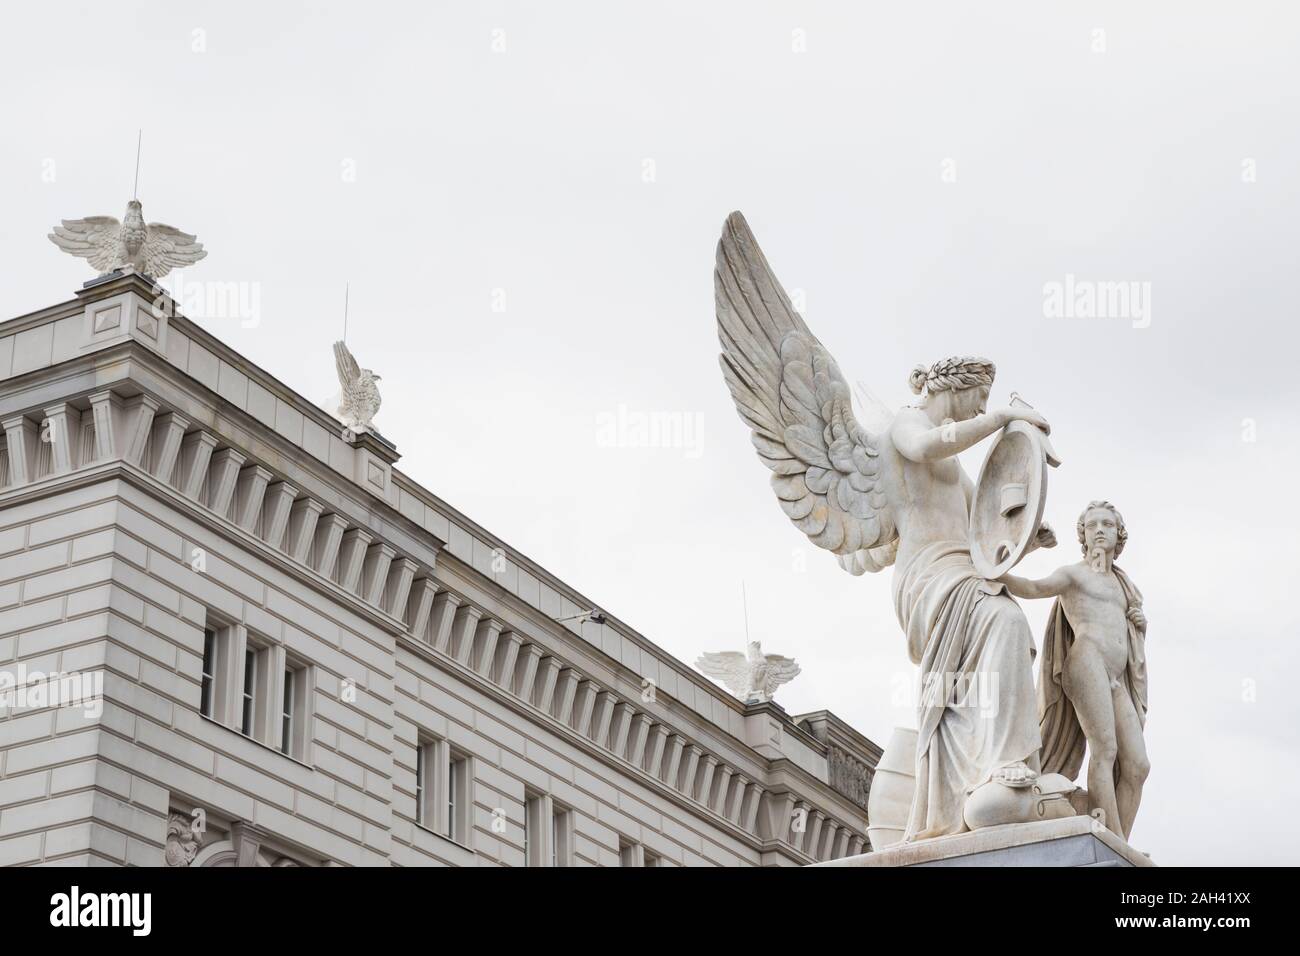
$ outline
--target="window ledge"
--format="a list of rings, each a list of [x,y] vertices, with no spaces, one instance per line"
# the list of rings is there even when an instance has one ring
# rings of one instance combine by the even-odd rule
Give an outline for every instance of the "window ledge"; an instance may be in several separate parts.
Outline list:
[[[219,727],[236,736],[284,759],[292,762],[310,771],[315,772],[315,767],[301,759],[288,754],[277,748],[263,742],[254,737],[247,735],[212,717],[199,713],[201,719],[214,726]]]
[[[414,822],[414,825],[422,831],[436,837],[442,841],[450,844],[472,854],[476,852],[469,845],[462,843],[431,828],[425,824],[418,822]]]

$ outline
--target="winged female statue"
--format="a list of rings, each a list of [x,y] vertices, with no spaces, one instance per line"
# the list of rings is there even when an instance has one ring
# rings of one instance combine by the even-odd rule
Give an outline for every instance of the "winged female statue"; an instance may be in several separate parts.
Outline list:
[[[1024,612],[999,583],[980,578],[972,563],[968,541],[973,485],[955,456],[1018,419],[1047,432],[1048,422],[1029,406],[986,409],[996,367],[977,357],[956,357],[914,369],[908,383],[923,399],[894,413],[873,398],[857,419],[849,387],[834,360],[795,311],[739,211],[728,217],[716,252],[715,291],[723,376],[786,515],[815,545],[835,553],[842,567],[854,574],[894,567],[893,597],[912,661],[921,667],[915,792],[904,840],[941,836],[966,829],[962,811],[969,792],[993,782],[1015,790],[1034,782],[1040,743],[1032,670],[1033,641]],[[1040,541],[1050,545],[1050,528]]]

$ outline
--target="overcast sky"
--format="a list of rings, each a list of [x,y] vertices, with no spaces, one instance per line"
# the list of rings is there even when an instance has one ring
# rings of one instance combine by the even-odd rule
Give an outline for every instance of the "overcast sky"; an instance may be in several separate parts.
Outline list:
[[[91,272],[44,239],[59,218],[123,214],[132,181],[137,128],[145,129],[139,191],[146,218],[196,232],[210,252],[181,282],[243,284],[247,307],[194,318],[249,359],[316,401],[337,390],[329,344],[341,334],[344,282],[351,282],[350,347],[384,378],[379,429],[399,447],[405,472],[681,659],[744,644],[743,581],[751,635],[804,667],[778,698],[791,714],[828,708],[883,745],[894,726],[914,722],[906,691],[914,676],[892,608],[889,573],[852,579],[784,519],[720,378],[713,308],[713,250],[726,213],[743,209],[776,271],[845,372],[895,406],[909,400],[908,369],[952,354],[981,353],[998,363],[993,405],[1017,390],[1049,418],[1063,466],[1051,475],[1047,512],[1063,544],[1028,557],[1018,572],[1035,576],[1078,558],[1072,525],[1087,500],[1108,497],[1122,509],[1131,537],[1121,562],[1145,594],[1151,691],[1147,741],[1153,768],[1131,842],[1163,864],[1300,862],[1297,663],[1297,270],[1300,146],[1300,16],[1293,4],[1108,4],[696,3],[31,3],[9,12],[0,39],[0,172],[8,227],[0,232],[0,312],[10,317],[66,299]],[[1132,282],[1137,293],[1121,316],[1059,315],[1044,290]],[[640,447],[639,414],[679,426],[671,447]],[[1025,603],[1039,641],[1048,602]],[[988,443],[962,456],[975,475]]]

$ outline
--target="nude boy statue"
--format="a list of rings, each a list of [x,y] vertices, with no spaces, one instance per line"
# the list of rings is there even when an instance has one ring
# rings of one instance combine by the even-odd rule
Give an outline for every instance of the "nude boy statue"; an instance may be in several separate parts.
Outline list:
[[[1038,685],[1042,772],[1058,772],[1073,780],[1079,771],[1086,746],[1091,755],[1087,780],[1089,809],[1104,809],[1106,826],[1128,839],[1149,769],[1143,734],[1148,699],[1144,644],[1147,621],[1141,607],[1142,597],[1126,574],[1112,563],[1124,547],[1128,536],[1120,512],[1106,500],[1091,501],[1078,520],[1077,531],[1085,558],[1036,581],[1007,575],[999,579],[1014,596],[1026,599],[1056,597],[1045,636]]]

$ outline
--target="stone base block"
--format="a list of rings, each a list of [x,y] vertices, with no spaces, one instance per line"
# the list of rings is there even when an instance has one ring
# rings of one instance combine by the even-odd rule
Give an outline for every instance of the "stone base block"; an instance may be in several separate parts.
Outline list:
[[[1075,816],[1054,820],[992,827],[939,838],[892,846],[880,851],[848,857],[816,865],[842,867],[969,866],[1023,866],[1056,867],[1094,866],[1144,867],[1156,865],[1149,858],[1089,816]]]

